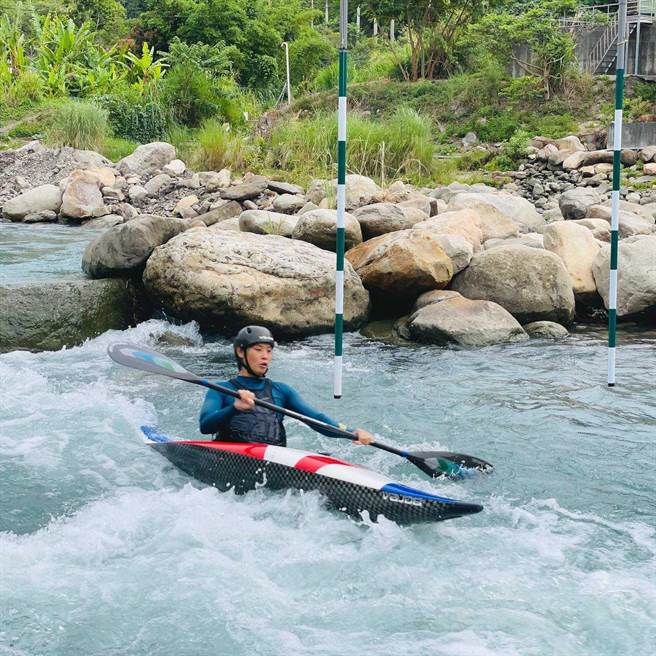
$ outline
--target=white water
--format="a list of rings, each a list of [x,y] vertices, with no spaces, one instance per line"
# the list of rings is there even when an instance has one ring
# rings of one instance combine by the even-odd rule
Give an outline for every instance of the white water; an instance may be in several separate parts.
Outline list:
[[[392,444],[465,451],[496,463],[496,474],[460,483],[428,481],[418,470],[388,454],[319,436],[293,422],[288,425],[291,446],[328,451],[394,476],[398,481],[486,505],[483,514],[433,525],[401,528],[389,522],[359,524],[323,508],[318,494],[272,493],[263,489],[238,498],[194,483],[141,443],[139,425],[153,422],[172,435],[192,437],[204,392],[198,387],[117,367],[104,353],[111,340],[136,341],[162,350],[202,375],[223,379],[234,373],[227,341],[205,344],[192,324],[180,328],[153,320],[131,330],[106,334],[78,348],[42,354],[15,352],[0,356],[0,655],[95,656],[315,655],[574,656],[648,655],[656,644],[655,409],[653,391],[655,338],[635,339],[619,348],[617,389],[605,388],[605,347],[601,334],[584,334],[559,343],[540,342],[472,350],[425,347],[397,349],[348,335],[344,400],[331,400],[331,340],[327,335],[277,347],[272,376],[295,385],[310,402],[350,424],[368,427]],[[190,346],[172,347],[158,341],[163,334],[185,336]]]

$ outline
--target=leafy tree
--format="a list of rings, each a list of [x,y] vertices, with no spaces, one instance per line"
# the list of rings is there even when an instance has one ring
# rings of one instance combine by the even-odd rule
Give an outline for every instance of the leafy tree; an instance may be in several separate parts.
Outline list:
[[[498,0],[413,0],[406,2],[399,0],[371,0],[362,3],[366,13],[369,17],[378,19],[379,23],[387,24],[394,19],[397,29],[404,28],[410,53],[409,62],[405,61],[399,45],[395,42],[388,42],[397,59],[397,63],[405,80],[415,81],[421,78],[433,78],[448,72],[454,67],[453,54],[456,44],[468,25],[492,6],[498,4]]]
[[[538,78],[541,82],[545,98],[549,99],[554,91],[562,86],[564,76],[574,60],[574,42],[571,36],[560,28],[559,18],[565,13],[575,11],[579,3],[575,0],[541,0],[537,2],[532,2],[526,10],[518,13],[500,12],[492,12],[483,17],[470,31],[468,38],[473,47],[477,46],[503,61],[513,61],[528,75]],[[518,46],[529,46],[529,56],[524,56]]]

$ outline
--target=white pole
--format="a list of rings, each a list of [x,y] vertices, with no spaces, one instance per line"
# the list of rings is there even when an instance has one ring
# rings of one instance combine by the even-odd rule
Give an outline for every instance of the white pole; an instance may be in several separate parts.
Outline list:
[[[395,20],[391,18],[390,25],[390,41],[393,42],[395,41]]]
[[[361,22],[361,11],[360,6],[357,6],[356,13],[356,28],[358,33],[360,32]]]
[[[283,42],[280,46],[285,48],[286,70],[286,82],[287,96],[288,104],[291,104],[292,100],[291,92],[290,73],[289,47],[288,42]]]
[[[328,0],[325,0],[325,24],[328,25],[329,21],[329,5]]]

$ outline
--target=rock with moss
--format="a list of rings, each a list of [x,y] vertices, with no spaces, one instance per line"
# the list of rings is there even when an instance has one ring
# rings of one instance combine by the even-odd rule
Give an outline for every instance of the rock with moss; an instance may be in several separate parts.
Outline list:
[[[569,334],[567,328],[557,323],[549,321],[538,321],[529,323],[523,326],[523,328],[530,337],[536,339],[561,339],[567,337]]]
[[[294,229],[299,219],[295,216],[290,216],[286,214],[264,210],[245,210],[239,217],[239,226],[242,231],[257,234],[270,234],[291,237]]]
[[[336,251],[337,219],[337,210],[325,209],[316,209],[300,215],[292,233],[292,238],[310,243],[323,249],[332,251]],[[345,237],[346,249],[349,249],[362,242],[363,238],[359,222],[353,215],[347,212],[345,216]]]

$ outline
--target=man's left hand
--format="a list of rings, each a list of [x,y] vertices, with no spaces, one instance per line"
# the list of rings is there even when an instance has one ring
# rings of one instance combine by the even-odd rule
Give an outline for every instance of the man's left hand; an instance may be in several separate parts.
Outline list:
[[[353,434],[358,438],[355,441],[356,444],[369,445],[376,440],[373,435],[367,431],[363,429],[356,429]]]

